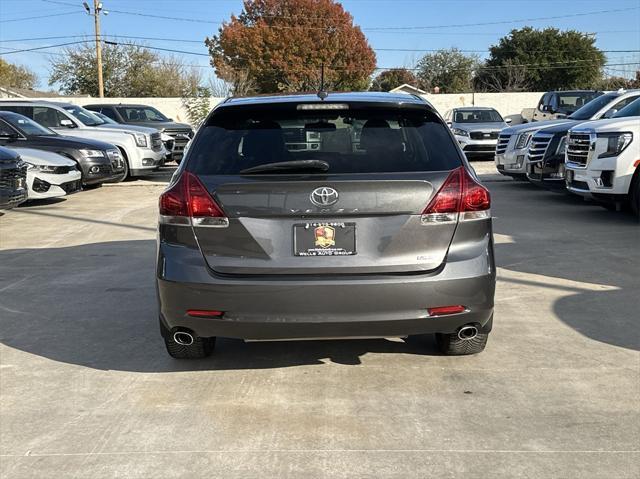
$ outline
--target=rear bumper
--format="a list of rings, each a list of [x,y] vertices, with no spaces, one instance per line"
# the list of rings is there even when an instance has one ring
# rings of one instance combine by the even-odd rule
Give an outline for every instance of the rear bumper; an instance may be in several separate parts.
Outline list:
[[[257,340],[276,339],[356,337],[386,337],[439,332],[454,332],[462,325],[473,323],[486,331],[490,330],[494,304],[495,278],[492,243],[478,256],[458,261],[454,258],[435,273],[405,276],[356,276],[336,279],[320,277],[283,279],[270,277],[220,277],[212,275],[192,253],[192,249],[160,243],[157,285],[160,318],[168,331],[177,328],[188,329],[203,337],[217,336]],[[427,307],[465,305],[468,311],[464,313],[435,317],[428,316]],[[194,318],[186,314],[188,309],[225,311],[224,317],[214,319]],[[193,281],[184,281],[196,263],[200,271],[193,275]]]

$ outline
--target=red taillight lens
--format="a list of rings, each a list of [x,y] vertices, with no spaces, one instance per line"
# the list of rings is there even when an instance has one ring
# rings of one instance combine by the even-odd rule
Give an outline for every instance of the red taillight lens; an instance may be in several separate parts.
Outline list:
[[[446,306],[430,308],[427,310],[430,316],[438,316],[454,314],[465,312],[468,309],[464,306],[460,305],[452,305],[450,306]]]
[[[490,194],[488,190],[477,182],[469,173],[466,169],[462,168],[464,181],[463,181],[462,204],[461,212],[476,211],[482,211],[490,209]]]
[[[180,216],[185,217],[189,216],[188,210],[187,197],[185,189],[186,183],[184,174],[179,178],[178,182],[160,196],[159,205],[159,214],[165,216]]]
[[[477,219],[489,217],[490,199],[489,191],[475,180],[463,166],[451,172],[440,189],[422,213],[422,223],[456,222],[458,213],[464,214],[460,219]],[[471,213],[467,212],[486,212],[485,214]]]
[[[189,172],[184,172],[187,178],[190,216],[195,217],[224,217],[225,215],[222,210],[213,199],[197,177]]]
[[[451,172],[438,192],[433,198],[422,214],[424,215],[438,213],[455,213],[459,212],[460,208],[462,181],[462,172],[463,168],[459,168]]]
[[[212,218],[224,218],[225,214],[214,200],[200,181],[196,176],[189,172],[184,172],[173,186],[160,196],[159,206],[160,216],[171,217]]]

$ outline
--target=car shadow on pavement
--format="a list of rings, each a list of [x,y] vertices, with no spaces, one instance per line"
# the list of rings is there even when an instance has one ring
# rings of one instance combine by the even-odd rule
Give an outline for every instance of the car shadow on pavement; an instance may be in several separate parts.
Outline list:
[[[504,208],[504,200],[495,210],[494,233],[509,240],[496,245],[496,260],[498,268],[498,288],[507,283],[519,283],[537,287],[541,295],[534,301],[539,307],[545,303],[545,290],[551,292],[556,298],[551,305],[554,316],[577,332],[593,340],[640,352],[640,331],[637,327],[640,304],[638,289],[640,285],[640,226],[632,214],[611,212],[593,202],[586,202],[580,197],[546,191],[525,183],[500,183],[501,196],[517,193],[521,201],[521,189],[532,189],[527,202],[514,208]],[[522,307],[530,308],[532,297],[522,299]]]
[[[0,342],[7,346],[54,360],[98,369],[146,372],[277,368],[330,362],[353,365],[359,364],[362,356],[368,353],[438,354],[433,340],[429,337],[412,339],[407,341],[378,339],[364,340],[271,342],[248,343],[231,339],[218,339],[215,355],[210,358],[194,361],[178,361],[168,357],[159,332],[154,279],[155,241],[141,240],[98,243],[67,247],[0,251]],[[10,361],[10,354],[5,354],[2,362]]]

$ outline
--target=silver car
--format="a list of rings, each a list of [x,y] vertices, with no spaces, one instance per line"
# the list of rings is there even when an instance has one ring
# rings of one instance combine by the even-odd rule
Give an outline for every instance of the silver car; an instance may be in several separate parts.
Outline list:
[[[466,107],[462,108],[457,108],[447,111],[444,117],[450,127],[462,149],[468,159],[478,158],[493,159],[498,137],[502,129],[506,128],[511,121],[510,119],[505,121],[502,117],[495,109],[487,107]]]
[[[393,337],[434,333],[443,354],[469,354],[483,351],[493,324],[495,273],[489,191],[479,183],[452,134],[431,105],[422,99],[402,94],[362,93],[334,93],[323,99],[313,94],[230,99],[215,107],[198,131],[185,158],[160,200],[156,281],[158,294],[160,327],[169,354],[177,358],[199,358],[211,354],[216,336],[256,340]]]

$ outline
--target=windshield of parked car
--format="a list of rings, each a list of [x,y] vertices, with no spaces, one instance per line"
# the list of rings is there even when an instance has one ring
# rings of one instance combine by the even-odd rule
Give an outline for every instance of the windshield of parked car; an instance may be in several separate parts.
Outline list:
[[[158,121],[164,122],[171,121],[156,109],[152,107],[118,107],[118,111],[127,122],[137,122]]]
[[[2,118],[25,136],[49,136],[58,135],[55,132],[22,115],[15,113],[5,112],[7,113],[3,113]]]
[[[574,112],[588,103],[597,97],[601,95],[601,92],[592,92],[557,92],[558,100],[557,110],[561,112]]]
[[[92,112],[81,107],[77,106],[65,106],[64,109],[73,115],[77,119],[85,125],[88,126],[96,126],[101,125],[107,123],[98,117]]]
[[[618,111],[611,117],[614,118],[627,117],[636,116],[640,116],[640,97],[634,101]]]
[[[306,174],[366,173],[452,170],[461,165],[461,160],[448,128],[434,113],[426,111],[412,112],[374,109],[337,112],[317,111],[270,112],[232,109],[228,112],[221,112],[210,119],[208,124],[202,127],[191,148],[187,167],[196,174],[213,175],[236,175],[240,173],[277,172],[290,167]],[[257,166],[277,164],[274,168],[257,168]]]
[[[600,110],[613,100],[620,95],[617,93],[608,93],[600,96],[592,100],[576,111],[567,118],[577,120],[589,120]]]
[[[456,110],[453,119],[454,123],[476,123],[499,122],[503,122],[503,119],[497,111],[493,110],[488,110],[480,109],[478,110]]]

